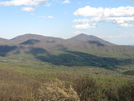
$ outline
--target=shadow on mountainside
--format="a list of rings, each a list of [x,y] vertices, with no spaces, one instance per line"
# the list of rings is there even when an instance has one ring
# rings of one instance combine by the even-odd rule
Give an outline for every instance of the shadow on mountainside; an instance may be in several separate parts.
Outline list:
[[[40,40],[32,39],[30,39],[28,40],[19,44],[23,45],[34,45],[36,43],[40,42]]]
[[[98,46],[105,46],[105,45],[98,41],[87,41],[91,44],[96,44]]]
[[[7,53],[16,49],[17,49],[17,46],[0,46],[0,56],[1,56],[5,57],[7,54]]]
[[[30,48],[32,49],[28,52],[30,53],[36,57],[39,55],[45,54],[49,54],[48,53],[45,49],[41,48]]]
[[[72,66],[92,66],[99,67],[107,69],[113,69],[114,71],[116,65],[125,65],[132,64],[134,60],[126,59],[121,59],[111,58],[101,57],[85,53],[74,51],[64,51],[67,53],[57,55],[53,55],[49,53],[49,52],[44,49],[40,48],[36,48],[31,49],[30,53],[35,56],[35,58],[40,60],[44,62],[48,62],[53,64],[56,65]]]

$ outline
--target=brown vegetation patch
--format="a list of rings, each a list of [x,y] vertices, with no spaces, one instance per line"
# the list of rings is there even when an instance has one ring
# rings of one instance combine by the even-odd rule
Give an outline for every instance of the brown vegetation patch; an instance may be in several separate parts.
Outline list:
[[[69,86],[67,87],[65,83],[65,82],[62,81],[57,79],[58,80],[48,82],[41,85],[41,88],[39,90],[39,96],[41,100],[42,101],[80,101],[78,96],[77,94],[72,87],[73,86]]]

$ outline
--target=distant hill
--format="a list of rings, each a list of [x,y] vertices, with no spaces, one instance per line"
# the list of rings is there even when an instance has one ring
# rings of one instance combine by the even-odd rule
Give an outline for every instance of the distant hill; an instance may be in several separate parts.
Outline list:
[[[10,44],[10,40],[2,38],[0,38],[0,45],[1,45],[4,44],[2,45],[9,44]]]
[[[44,35],[29,34],[25,34],[16,37],[10,40],[0,38],[0,44],[3,45],[5,45],[21,47],[20,49],[22,50],[22,46],[28,48],[32,48],[30,47],[37,48],[42,48],[48,50],[65,50],[75,50],[73,51],[79,50],[88,52],[88,53],[92,51],[98,51],[97,55],[98,54],[102,51],[104,52],[102,53],[106,53],[110,54],[107,52],[118,51],[130,51],[132,49],[133,51],[133,47],[129,46],[124,46],[116,45],[114,44],[97,37],[92,35],[80,34],[76,36],[69,39],[65,39],[53,37],[43,36]]]
[[[133,61],[134,59],[134,47],[132,46],[130,46],[116,45],[101,39],[95,36],[91,35],[81,34],[76,36],[69,39],[65,39],[52,37],[45,36],[33,34],[23,34],[25,35],[18,36],[10,40],[4,39],[0,39],[0,56],[5,57],[8,55],[12,56],[13,55],[22,55],[20,56],[32,55],[34,58],[44,62],[48,62],[57,65],[76,66],[74,65],[83,66],[94,66],[110,68],[115,66],[116,65],[120,64],[121,65],[132,63],[134,63]]]
[[[83,41],[87,41],[92,44],[97,44],[99,46],[110,45],[114,45],[114,44],[101,39],[95,36],[91,35],[87,35],[82,33],[83,34],[80,34],[71,38],[72,39],[80,40]]]
[[[23,34],[25,35],[21,35],[16,37],[12,39],[11,40],[12,43],[18,43],[16,44],[22,43],[30,39],[43,40],[47,40],[51,39],[49,40],[53,39],[57,39],[53,37],[43,36],[43,35],[29,34]],[[60,39],[60,38],[59,37],[59,39]]]
[[[81,33],[83,34],[80,34],[71,38],[71,39],[75,39],[83,41],[87,41],[92,40],[93,41],[98,40],[102,40],[97,37],[92,35],[88,35]]]

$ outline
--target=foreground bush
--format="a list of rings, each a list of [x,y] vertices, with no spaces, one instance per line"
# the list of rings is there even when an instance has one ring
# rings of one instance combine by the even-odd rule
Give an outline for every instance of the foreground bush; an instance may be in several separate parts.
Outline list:
[[[43,83],[39,82],[27,82],[29,83],[28,85],[22,84],[23,85],[15,83],[10,84],[2,83],[1,81],[0,88],[0,101],[80,101],[78,96],[77,94],[71,86],[67,85],[66,84],[64,81],[58,80],[49,80]]]
[[[80,98],[81,101],[134,101],[134,81],[129,81],[129,82],[122,85],[118,84],[119,83],[112,85],[114,84],[110,84],[110,85],[106,83],[97,82],[96,80],[87,76],[83,76],[77,79],[76,80],[74,84],[74,88]]]
[[[119,99],[121,101],[134,101],[134,81],[129,81],[128,83],[122,86],[118,89]]]
[[[81,77],[75,80],[74,89],[75,89],[77,93],[80,98],[81,101],[93,101],[97,100],[97,99],[99,95],[97,94],[98,92],[97,93],[99,86],[94,79],[91,78],[87,76],[83,76],[85,77]]]
[[[65,82],[58,80],[54,80],[56,81],[52,81],[42,84],[40,88],[39,89],[39,93],[37,94],[39,94],[38,98],[39,96],[38,100],[43,101],[80,101],[78,96],[77,94],[71,86],[69,86],[67,87],[65,83]]]

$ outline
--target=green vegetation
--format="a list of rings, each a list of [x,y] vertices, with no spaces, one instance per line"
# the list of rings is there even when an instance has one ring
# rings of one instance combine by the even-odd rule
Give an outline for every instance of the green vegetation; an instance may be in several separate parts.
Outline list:
[[[134,70],[129,70],[125,72],[122,74],[129,75],[134,75]]]
[[[52,63],[40,61],[31,54],[24,55],[18,54],[20,55],[11,55],[4,57],[0,57],[0,83],[1,81],[0,88],[0,100],[3,101],[37,101],[41,100],[42,101],[46,101],[54,99],[57,101],[61,99],[64,101],[68,100],[71,101],[84,101],[133,101],[133,94],[134,76],[132,75],[124,75],[124,72],[129,70],[130,69],[132,70],[134,66],[133,64],[127,66],[125,65],[117,66],[116,70],[111,69],[107,69],[93,66],[73,66],[55,65]]]

